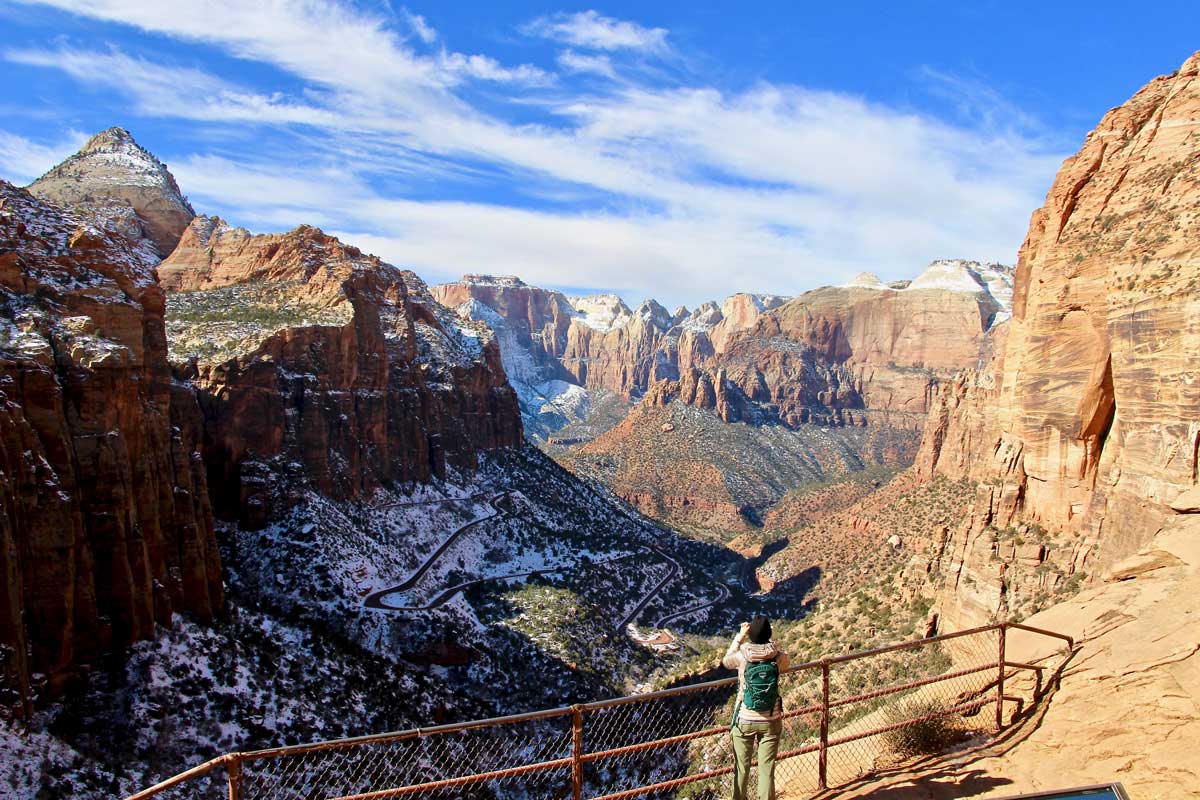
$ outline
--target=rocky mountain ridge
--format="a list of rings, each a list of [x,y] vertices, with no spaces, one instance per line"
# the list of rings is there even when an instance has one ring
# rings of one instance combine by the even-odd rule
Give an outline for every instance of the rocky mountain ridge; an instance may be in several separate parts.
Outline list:
[[[159,265],[159,275],[168,289],[167,322],[176,374],[200,389],[206,422],[206,454],[218,509],[246,524],[262,524],[288,503],[279,496],[312,488],[335,500],[364,496],[383,484],[445,476],[446,468],[473,469],[480,450],[519,446],[522,440],[516,397],[508,383],[491,330],[453,314],[433,300],[420,279],[306,225],[284,234],[255,235],[207,217],[196,217],[173,254]]]
[[[6,400],[0,419],[1,496],[0,571],[5,577],[0,614],[0,673],[4,706],[21,714],[77,685],[102,655],[119,654],[182,611],[205,623],[224,608],[224,588],[213,519],[236,520],[247,529],[262,527],[314,492],[335,502],[368,497],[381,486],[425,482],[477,466],[481,452],[522,446],[521,420],[489,328],[463,320],[434,301],[421,280],[305,225],[287,234],[259,236],[192,213],[167,170],[120,129],[109,129],[41,180],[34,190],[55,197],[53,204],[5,183],[0,186],[0,389]],[[166,230],[180,245],[160,266],[159,250]],[[179,213],[156,217],[159,199]]]
[[[831,424],[863,423],[874,410],[924,414],[932,375],[946,376],[978,363],[986,332],[1006,318],[1011,296],[1011,269],[954,259],[932,263],[917,279],[897,288],[884,285],[872,276],[861,276],[848,286],[817,289],[795,298],[745,293],[671,313],[653,299],[632,310],[615,294],[578,299],[528,285],[516,277],[466,276],[459,282],[432,287],[433,295],[442,303],[501,330],[501,353],[519,394],[532,431],[546,436],[571,417],[556,417],[555,399],[565,383],[589,391],[604,390],[635,401],[662,380],[712,387],[700,392],[684,391],[685,401],[716,410],[726,420],[778,422],[791,426],[812,422]],[[540,427],[536,421],[547,409],[552,416]]]

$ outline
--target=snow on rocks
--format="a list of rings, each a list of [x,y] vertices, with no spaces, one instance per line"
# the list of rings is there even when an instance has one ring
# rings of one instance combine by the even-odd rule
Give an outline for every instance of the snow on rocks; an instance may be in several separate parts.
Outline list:
[[[524,287],[527,285],[519,278],[515,276],[494,276],[483,274],[470,274],[462,276],[460,283],[481,286],[508,288],[515,288]]]
[[[1014,273],[1013,268],[1005,265],[960,259],[948,259],[931,262],[921,274],[910,282],[894,284],[884,284],[877,275],[869,272],[860,273],[842,287],[870,289],[885,291],[947,291],[981,295],[992,298],[1001,309],[1000,315],[1007,317],[1012,304]]]
[[[606,333],[626,325],[633,318],[633,313],[618,295],[612,294],[600,294],[591,296],[567,298],[578,314],[577,320],[588,327]]]
[[[28,187],[32,194],[51,202],[74,209],[100,227],[119,233],[129,240],[146,242],[157,257],[165,257],[172,251],[195,213],[164,164],[134,141],[128,131],[114,127],[96,134],[81,150],[53,168]]]
[[[133,186],[152,188],[161,191],[163,199],[179,210],[194,216],[195,213],[164,164],[150,152],[138,145],[129,132],[123,128],[112,127],[96,134],[75,154],[53,168],[34,183],[43,185],[55,180],[63,181],[86,182],[94,185]]]
[[[848,288],[861,288],[885,290],[889,288],[876,274],[869,272],[862,272],[857,275],[848,283],[843,285]]]
[[[687,331],[695,333],[706,333],[714,328],[724,318],[720,308],[713,300],[699,305],[682,323],[682,328]]]

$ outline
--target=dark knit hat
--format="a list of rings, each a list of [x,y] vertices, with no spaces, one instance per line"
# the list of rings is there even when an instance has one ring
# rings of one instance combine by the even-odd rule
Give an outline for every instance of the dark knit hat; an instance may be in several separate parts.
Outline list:
[[[766,616],[756,616],[750,623],[748,631],[748,637],[751,643],[758,644],[766,644],[771,640],[772,632],[770,621]]]

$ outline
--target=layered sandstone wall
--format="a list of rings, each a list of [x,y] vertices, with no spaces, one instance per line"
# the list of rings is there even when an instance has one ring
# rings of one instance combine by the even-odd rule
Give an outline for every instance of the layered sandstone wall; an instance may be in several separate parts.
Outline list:
[[[1155,79],[1123,105],[1109,112],[1078,153],[1064,163],[1042,207],[1035,212],[1019,257],[1012,320],[994,363],[981,374],[967,375],[940,391],[917,463],[918,471],[968,477],[984,483],[973,517],[949,538],[946,600],[966,623],[1009,610],[1013,588],[1029,578],[1014,559],[998,558],[999,532],[1015,526],[1030,546],[1029,533],[1050,535],[1035,557],[1030,547],[1025,557],[1059,582],[1074,574],[1096,580],[1113,562],[1139,549],[1176,513],[1171,505],[1196,487],[1200,470],[1200,384],[1196,380],[1200,342],[1200,134],[1200,57],[1197,53],[1175,74]],[[978,599],[960,603],[964,576],[983,589]]]
[[[851,422],[862,417],[858,410],[924,415],[938,380],[966,367],[977,366],[985,337],[1001,307],[990,294],[934,289],[897,290],[850,286],[814,290],[761,317],[752,328],[730,337],[720,361],[728,377],[751,399],[774,410],[784,423],[797,424],[810,421]]]
[[[475,303],[499,313],[513,334],[515,345],[531,354],[534,366],[540,371],[539,380],[572,377],[559,362],[567,348],[568,334],[575,312],[563,294],[528,286],[515,278],[468,275],[461,282],[434,286],[429,289],[435,300],[454,310]]]
[[[179,610],[207,619],[223,604],[220,569],[199,446],[198,407],[190,389],[172,384],[167,360],[163,294],[152,276],[157,256],[143,239],[130,240],[101,229],[9,185],[0,182],[0,420],[0,569],[5,577],[0,605],[0,642],[6,686],[19,696],[58,694],[98,653],[145,637]]]
[[[682,308],[673,315],[653,300],[632,311],[614,296],[569,299],[559,293],[528,286],[517,279],[467,275],[462,281],[433,288],[436,298],[467,315],[511,330],[502,347],[527,354],[534,368],[520,380],[533,384],[560,378],[589,389],[605,389],[629,398],[639,398],[659,382],[679,382],[674,393],[688,403],[716,410],[727,419],[759,419],[793,426],[813,422],[836,425],[865,423],[875,411],[892,415],[901,427],[919,427],[938,380],[981,362],[989,328],[1006,314],[1011,269],[952,260],[934,263],[912,285],[893,287],[874,281],[819,289],[794,298],[738,293],[719,305],[707,302],[691,312]],[[514,352],[505,352],[512,373],[518,360]]]

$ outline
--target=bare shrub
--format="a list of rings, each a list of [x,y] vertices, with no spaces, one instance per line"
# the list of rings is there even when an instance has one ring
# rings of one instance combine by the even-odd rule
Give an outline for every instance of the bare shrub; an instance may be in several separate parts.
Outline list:
[[[946,714],[948,706],[943,700],[930,698],[913,700],[892,705],[883,711],[886,724],[891,725],[914,720],[920,721],[883,733],[883,740],[889,749],[903,757],[940,753],[961,739],[963,733],[958,716]]]

